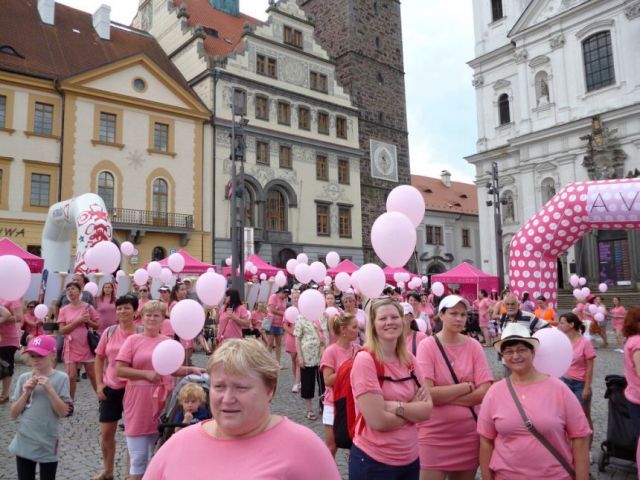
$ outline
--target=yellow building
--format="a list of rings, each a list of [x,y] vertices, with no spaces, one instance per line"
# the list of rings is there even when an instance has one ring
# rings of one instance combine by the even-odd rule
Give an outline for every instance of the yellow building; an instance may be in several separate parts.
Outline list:
[[[0,237],[8,237],[31,252],[39,254],[42,228],[50,205],[88,192],[98,193],[110,210],[115,239],[120,242],[130,240],[136,244],[139,254],[127,268],[166,256],[174,249],[182,248],[207,262],[211,259],[211,222],[203,212],[206,204],[211,203],[211,163],[203,161],[205,145],[211,145],[210,113],[160,47],[154,38],[144,32],[110,22],[110,7],[102,6],[92,15],[46,0],[28,3],[21,0],[5,0],[0,18]]]

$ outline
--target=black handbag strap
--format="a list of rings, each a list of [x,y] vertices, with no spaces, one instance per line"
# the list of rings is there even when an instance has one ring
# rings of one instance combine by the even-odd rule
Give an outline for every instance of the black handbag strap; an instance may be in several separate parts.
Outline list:
[[[576,474],[574,469],[558,451],[536,428],[528,418],[524,409],[518,398],[510,379],[510,377],[506,377],[505,381],[516,406],[524,423],[525,428],[553,455],[572,478],[576,478]]]
[[[415,357],[417,350],[417,331],[414,331],[412,337],[412,352]]]
[[[450,373],[455,384],[459,384],[460,383],[458,378],[450,362],[442,344],[439,339],[437,335],[433,335],[434,339],[450,372]],[[469,407],[470,410],[475,421],[477,422],[477,415],[473,407]]]

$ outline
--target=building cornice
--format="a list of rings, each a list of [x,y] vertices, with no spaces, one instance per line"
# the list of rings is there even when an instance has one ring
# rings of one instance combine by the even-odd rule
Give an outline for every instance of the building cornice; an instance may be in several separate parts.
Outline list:
[[[510,53],[515,52],[515,45],[509,43],[475,58],[466,64],[473,69],[475,69],[485,63],[495,60],[499,60],[509,56],[509,60],[512,61]]]

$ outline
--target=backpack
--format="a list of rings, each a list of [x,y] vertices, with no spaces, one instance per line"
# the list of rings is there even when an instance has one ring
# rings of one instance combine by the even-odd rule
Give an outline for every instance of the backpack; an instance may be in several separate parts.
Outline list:
[[[346,361],[338,368],[333,386],[334,400],[334,419],[333,428],[336,445],[339,448],[351,448],[352,444],[352,440],[355,436],[357,425],[359,435],[364,429],[366,424],[365,420],[360,414],[356,414],[355,405],[351,383],[351,372],[355,358],[355,356]],[[419,388],[420,384],[414,372],[414,367],[412,363],[407,365],[410,371],[410,376],[399,379],[395,379],[384,375],[384,364],[376,359],[374,354],[365,349],[359,351],[370,354],[374,362],[378,379],[381,387],[385,380],[395,382],[401,382],[413,380]]]

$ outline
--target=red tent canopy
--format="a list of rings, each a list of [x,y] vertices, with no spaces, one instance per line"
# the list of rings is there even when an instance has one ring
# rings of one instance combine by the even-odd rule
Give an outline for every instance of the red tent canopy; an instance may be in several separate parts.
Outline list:
[[[267,262],[257,255],[253,254],[246,258],[245,263],[250,262],[257,267],[258,270],[257,275],[264,273],[269,277],[276,275],[278,271],[281,271],[282,269],[276,267]],[[227,275],[231,273],[231,266],[225,266],[222,270],[223,275]],[[251,278],[253,274],[245,271],[245,277]]]
[[[28,252],[7,238],[2,238],[0,241],[0,256],[5,255],[13,255],[18,257],[25,261],[29,267],[31,273],[41,273],[44,267],[44,259]]]
[[[444,284],[474,285],[476,290],[485,289],[488,291],[499,289],[498,277],[494,275],[490,275],[467,263],[464,262],[446,272],[441,274],[432,275],[431,282],[440,282]]]
[[[327,274],[333,278],[339,273],[343,272],[351,274],[359,269],[359,267],[349,259],[346,259],[341,262],[334,268],[328,269]]]
[[[401,267],[399,268],[390,267],[386,266],[383,270],[385,277],[387,283],[391,283],[395,284],[396,282],[394,278],[394,274],[400,272],[409,274],[411,279],[412,278],[418,276],[418,275],[411,272]]]
[[[185,264],[183,269],[180,273],[180,275],[185,274],[201,274],[206,272],[210,268],[217,269],[214,265],[205,263],[195,258],[185,251],[181,249],[177,253],[181,255],[184,258]],[[168,267],[168,257],[158,262],[164,267]]]

